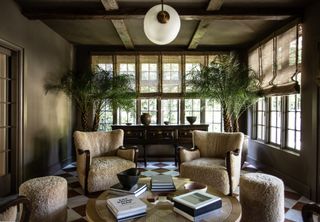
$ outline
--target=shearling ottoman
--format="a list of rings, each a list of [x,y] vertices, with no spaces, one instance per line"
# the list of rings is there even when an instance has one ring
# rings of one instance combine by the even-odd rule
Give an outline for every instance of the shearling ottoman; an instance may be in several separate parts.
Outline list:
[[[277,177],[261,173],[250,173],[243,175],[240,179],[240,201],[242,208],[242,222],[284,222],[284,185],[281,179],[277,178]]]
[[[19,187],[19,194],[25,196],[30,199],[31,205],[31,210],[30,221],[52,221],[56,222],[61,221],[66,221],[67,217],[67,182],[64,178],[56,176],[46,176],[32,179],[25,182]]]

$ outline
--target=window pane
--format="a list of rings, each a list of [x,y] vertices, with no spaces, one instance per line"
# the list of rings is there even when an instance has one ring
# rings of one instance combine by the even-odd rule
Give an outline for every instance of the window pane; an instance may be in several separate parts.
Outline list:
[[[99,130],[104,131],[109,131],[111,130],[111,126],[113,123],[113,111],[111,107],[108,103],[105,102],[104,106],[102,107],[100,119]]]
[[[124,124],[129,123],[136,124],[136,100],[133,101],[134,106],[131,110],[127,110],[121,109],[118,110],[118,114],[119,118],[118,117],[119,124]]]
[[[296,128],[297,130],[301,130],[301,114],[302,113],[298,112],[296,114]]]
[[[169,123],[174,124],[178,124],[179,122],[179,100],[175,99],[169,99],[167,100],[163,100],[161,101],[162,113],[162,123],[165,121],[169,121]]]
[[[152,124],[156,124],[157,122],[157,100],[155,99],[141,99],[141,112],[140,116],[143,113],[149,113],[151,116],[151,122]]]
[[[270,142],[275,143],[277,143],[277,132],[276,128],[272,127],[270,129]]]
[[[277,113],[276,112],[272,112],[271,114],[270,121],[271,126],[275,127],[276,125],[277,127]]]
[[[300,131],[296,131],[296,149],[299,150],[300,150],[301,144],[301,140],[300,142],[301,138],[301,132]]]
[[[174,93],[181,92],[181,72],[180,68],[181,60],[181,56],[163,56],[163,60],[162,58],[163,64],[163,91],[165,93]]]
[[[287,133],[287,147],[294,148],[295,148],[295,134],[294,136],[295,132],[292,130],[288,130]]]
[[[140,83],[140,92],[145,93],[158,92],[158,82],[159,84],[158,75],[158,56],[140,56],[140,70],[141,74]]]
[[[208,125],[209,123],[209,131],[217,132],[221,132],[222,131],[221,126],[222,126],[221,107],[219,103],[218,102],[214,102],[207,100],[206,99],[205,114],[205,121]],[[221,128],[218,128],[219,127]]]
[[[288,112],[288,129],[293,129],[294,131],[295,127],[295,118],[296,120],[295,116],[295,113],[293,112]]]
[[[185,102],[185,117],[190,116],[196,116],[197,118],[195,123],[199,124],[200,122],[200,99],[186,99]],[[187,123],[188,123],[186,119],[185,121]]]
[[[300,150],[300,139],[301,121],[300,100],[300,94],[294,94],[296,95],[291,95],[287,96],[287,108],[288,110],[286,114],[287,114],[287,132],[286,130],[287,135],[287,139],[286,146],[293,149]]]

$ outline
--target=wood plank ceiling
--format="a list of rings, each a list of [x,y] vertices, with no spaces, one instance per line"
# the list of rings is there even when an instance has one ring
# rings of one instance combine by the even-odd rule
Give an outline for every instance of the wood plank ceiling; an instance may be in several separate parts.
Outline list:
[[[180,32],[175,40],[167,46],[162,47],[179,47],[186,50],[197,50],[205,48],[222,47],[228,48],[237,47],[246,47],[272,30],[297,17],[302,17],[304,8],[313,1],[311,0],[266,0],[262,1],[256,0],[165,0],[164,3],[174,7],[177,11],[182,21]],[[128,50],[136,50],[140,48],[154,46],[156,46],[145,37],[143,30],[143,18],[147,11],[153,6],[160,3],[160,0],[47,0],[15,0],[21,7],[21,13],[30,19],[40,19],[55,31],[72,43],[80,45],[113,46],[123,47]]]

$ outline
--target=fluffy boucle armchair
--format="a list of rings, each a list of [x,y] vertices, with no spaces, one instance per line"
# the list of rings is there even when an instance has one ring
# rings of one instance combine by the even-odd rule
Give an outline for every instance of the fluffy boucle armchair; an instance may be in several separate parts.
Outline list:
[[[22,204],[23,206],[24,207],[19,209],[21,210],[22,208],[22,212],[20,217],[20,221],[24,222],[28,222],[30,217],[30,203],[29,199],[24,196],[18,196],[17,198],[3,202],[0,203],[0,221],[18,221],[17,215],[18,217],[17,206],[18,206]]]
[[[200,131],[195,130],[193,133],[193,148],[187,149],[183,147],[179,147],[180,176],[189,178],[195,181],[207,184],[215,188],[219,191],[226,195],[231,195],[239,183],[240,178],[241,158],[241,154],[244,136],[242,133],[219,133]]]
[[[86,193],[105,190],[118,182],[116,174],[130,168],[136,167],[136,161],[138,149],[136,147],[124,148],[123,145],[124,134],[123,130],[119,129],[108,132],[82,132],[78,131],[74,132],[74,141],[77,152],[77,170],[80,184]]]

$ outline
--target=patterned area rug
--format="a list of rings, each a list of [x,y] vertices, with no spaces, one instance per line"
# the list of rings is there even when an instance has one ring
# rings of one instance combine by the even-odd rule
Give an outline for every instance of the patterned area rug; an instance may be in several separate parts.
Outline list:
[[[85,211],[88,198],[95,198],[103,192],[99,192],[85,196],[83,191],[78,181],[76,169],[76,164],[70,164],[70,165],[56,173],[56,175],[61,176],[67,179],[68,183],[68,221],[72,221],[76,222],[87,221]],[[298,222],[302,222],[301,211],[302,207],[304,203],[308,203],[311,201],[297,193],[293,190],[285,186],[285,213],[286,222],[294,221]],[[154,175],[163,174],[174,176],[179,176],[179,173],[173,162],[149,162],[145,168],[143,163],[138,163],[138,166],[141,170],[141,175],[146,176],[150,176]],[[242,170],[242,174],[249,172],[257,172],[257,169],[253,166],[249,164],[245,163]]]

